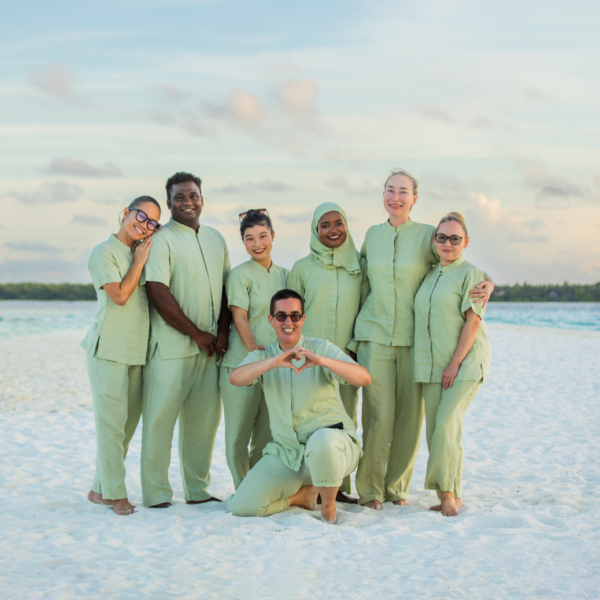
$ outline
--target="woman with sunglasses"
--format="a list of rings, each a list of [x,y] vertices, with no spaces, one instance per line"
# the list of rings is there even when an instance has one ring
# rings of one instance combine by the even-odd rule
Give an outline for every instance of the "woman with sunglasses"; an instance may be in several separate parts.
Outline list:
[[[368,230],[360,253],[365,260],[370,290],[356,320],[354,338],[348,348],[357,351],[358,362],[368,370],[373,383],[363,391],[362,419],[363,429],[363,456],[359,463],[356,479],[361,504],[379,511],[383,502],[391,501],[398,505],[408,505],[409,488],[420,442],[424,412],[422,384],[414,379],[413,351],[414,331],[414,297],[426,274],[439,259],[432,244],[433,226],[414,222],[409,215],[418,198],[418,181],[405,170],[395,170],[387,177],[383,192],[383,205],[390,218]],[[487,302],[493,289],[492,282],[483,282],[470,294],[479,302]]]
[[[469,243],[464,217],[458,213],[453,212],[442,218],[434,234],[434,244],[441,261],[428,272],[415,297],[415,380],[422,383],[425,402],[427,444],[430,452],[424,488],[436,491],[442,502],[429,510],[441,511],[444,516],[456,516],[462,504],[462,473],[463,467],[462,422],[467,409],[487,377],[490,364],[491,350],[483,320],[484,305],[475,302],[469,294],[483,278],[483,273],[463,258],[462,253]]]
[[[288,278],[287,287],[303,296],[307,318],[303,330],[306,336],[325,339],[356,359],[356,355],[345,349],[352,337],[356,317],[360,308],[361,290],[366,291],[366,277],[360,266],[360,257],[348,228],[346,214],[340,205],[328,202],[318,206],[314,213],[311,228],[310,254],[295,263]],[[357,427],[358,388],[350,384],[340,385],[340,395],[345,409]],[[336,501],[354,504],[357,500],[347,495],[351,492],[351,479],[348,474],[337,494]]]
[[[87,354],[87,367],[92,390],[97,442],[96,475],[88,499],[95,503],[110,505],[116,514],[123,515],[133,514],[135,507],[128,501],[125,480],[126,473],[124,463],[130,441],[136,429],[142,410],[142,369],[146,361],[149,332],[149,313],[143,272],[152,244],[151,235],[159,229],[160,206],[154,198],[142,195],[125,208],[119,231],[93,249],[88,263],[88,267],[98,296],[98,310],[93,324],[81,345]]]
[[[251,209],[240,214],[240,231],[243,242],[250,259],[233,269],[229,274],[226,286],[228,303],[234,319],[234,325],[230,331],[228,350],[223,359],[220,374],[220,385],[224,408],[226,457],[236,491],[248,472],[261,459],[264,446],[272,440],[268,412],[261,386],[256,383],[247,387],[237,387],[228,382],[231,373],[246,357],[249,353],[274,343],[277,338],[268,320],[271,296],[285,287],[289,270],[274,264],[271,257],[272,246],[275,235],[267,209]]]

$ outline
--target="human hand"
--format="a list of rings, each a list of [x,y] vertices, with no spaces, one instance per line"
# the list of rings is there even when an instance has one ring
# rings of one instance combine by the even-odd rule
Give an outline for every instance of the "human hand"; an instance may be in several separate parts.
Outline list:
[[[299,348],[294,348],[275,357],[274,361],[277,367],[282,368],[290,368],[298,375],[301,371],[292,363],[292,359],[297,361],[301,360],[302,356],[299,352]]]
[[[228,348],[228,334],[218,332],[216,338],[215,351],[220,355],[224,355]]]
[[[266,348],[262,345],[255,345],[253,349],[253,350],[257,350],[264,351],[265,349]]]
[[[455,365],[452,361],[444,371],[442,375],[442,385],[445,390],[451,388],[456,377],[459,369],[459,365]]]
[[[140,242],[135,249],[134,254],[134,262],[144,265],[146,264],[151,246],[152,246],[152,236],[149,236]]]
[[[305,362],[299,370],[300,374],[303,370],[317,366],[321,366],[323,361],[323,357],[307,349],[302,347],[298,347],[297,350],[300,356],[301,357],[305,357]]]
[[[475,289],[469,292],[469,296],[472,298],[476,298],[474,303],[482,303],[482,308],[485,308],[490,298],[495,287],[494,283],[491,281],[484,281],[477,285]]]
[[[217,338],[213,335],[209,333],[200,331],[194,338],[195,343],[201,348],[205,350],[208,356],[211,357],[215,351],[215,347],[217,342]]]

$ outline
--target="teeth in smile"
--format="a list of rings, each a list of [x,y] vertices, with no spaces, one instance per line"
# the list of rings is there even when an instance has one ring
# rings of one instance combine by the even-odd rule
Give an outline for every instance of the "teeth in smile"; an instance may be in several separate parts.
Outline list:
[[[289,334],[290,333],[291,333],[295,330],[293,329],[283,329],[284,332]]]
[[[143,234],[143,232],[136,226],[134,226],[134,228],[138,233]]]

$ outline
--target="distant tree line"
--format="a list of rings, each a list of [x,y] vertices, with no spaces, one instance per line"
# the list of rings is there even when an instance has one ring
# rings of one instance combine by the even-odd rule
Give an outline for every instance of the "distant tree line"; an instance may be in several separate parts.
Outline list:
[[[498,302],[600,302],[600,282],[591,285],[575,284],[569,284],[565,282],[561,285],[531,285],[526,283],[509,286],[497,285],[491,299]],[[96,300],[97,296],[93,284],[51,284],[21,283],[19,284],[0,284],[0,300],[60,300],[67,301]]]
[[[578,284],[569,284],[566,282],[561,285],[531,285],[526,283],[509,286],[496,286],[490,301],[505,302],[600,302],[600,282],[588,285]]]
[[[69,301],[96,300],[97,296],[93,284],[49,284],[27,283],[21,283],[17,284],[0,284],[0,300],[58,300]]]

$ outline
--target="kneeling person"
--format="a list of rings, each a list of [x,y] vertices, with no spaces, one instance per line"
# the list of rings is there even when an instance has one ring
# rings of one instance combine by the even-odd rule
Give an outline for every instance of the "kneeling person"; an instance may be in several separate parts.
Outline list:
[[[262,386],[269,412],[273,441],[265,447],[263,457],[248,474],[229,503],[231,512],[238,516],[268,516],[294,506],[317,510],[316,498],[321,495],[321,514],[325,521],[335,523],[336,515],[335,498],[344,478],[355,470],[361,453],[355,427],[344,408],[339,392],[339,383],[363,387],[370,384],[371,379],[367,371],[329,341],[303,336],[301,332],[305,320],[303,300],[299,294],[291,290],[281,290],[271,298],[269,321],[277,334],[278,342],[253,352],[231,373],[230,383],[237,386],[248,386],[258,381]]]

